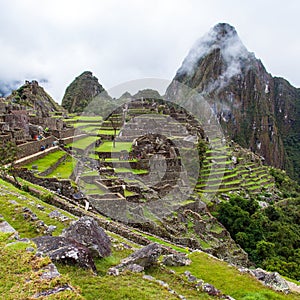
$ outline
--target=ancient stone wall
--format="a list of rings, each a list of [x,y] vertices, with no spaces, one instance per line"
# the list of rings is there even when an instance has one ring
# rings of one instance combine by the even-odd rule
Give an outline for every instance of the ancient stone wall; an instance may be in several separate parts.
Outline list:
[[[51,147],[47,152],[43,151],[38,152],[38,155],[33,157],[29,156],[28,158],[24,160],[20,163],[15,163],[15,166],[18,167],[23,166],[21,165],[29,164],[40,158],[42,158],[51,153],[58,151],[59,148],[56,145],[55,147]]]
[[[52,173],[59,165],[65,161],[68,156],[68,154],[66,154],[59,159],[47,169],[43,172],[39,173],[39,176],[46,176]]]
[[[60,139],[63,139],[68,138],[74,136],[75,132],[75,128],[68,128],[70,129],[60,130],[53,130],[52,133],[54,136]]]
[[[60,138],[64,140],[63,141],[64,145],[72,143],[72,142],[83,138],[89,136],[85,134],[83,134],[79,136],[73,136],[71,135],[70,137]]]
[[[39,141],[35,141],[26,143],[18,146],[19,150],[17,155],[17,159],[18,159],[31,155],[40,151],[42,146],[46,147],[48,144],[48,147],[52,147],[52,143],[56,140],[56,138],[52,136],[50,136]]]

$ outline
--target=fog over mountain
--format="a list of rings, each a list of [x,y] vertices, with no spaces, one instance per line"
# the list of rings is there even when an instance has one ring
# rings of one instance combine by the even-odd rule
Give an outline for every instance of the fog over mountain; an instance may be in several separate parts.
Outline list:
[[[144,78],[160,78],[171,80],[182,61],[195,41],[206,33],[211,26],[220,22],[232,24],[236,27],[243,42],[250,52],[255,52],[256,56],[261,59],[270,73],[286,78],[293,86],[300,86],[299,72],[300,66],[299,54],[300,44],[298,28],[295,24],[300,8],[300,1],[290,0],[288,6],[280,1],[260,1],[242,2],[234,0],[224,2],[219,0],[205,1],[132,1],[111,1],[81,0],[71,1],[45,0],[42,5],[38,0],[18,1],[1,0],[0,5],[0,39],[1,43],[0,70],[0,82],[10,85],[14,81],[18,81],[47,79],[46,89],[55,100],[61,103],[65,89],[77,75],[86,70],[91,70],[106,90],[126,81]],[[130,92],[135,94],[139,89]],[[234,65],[231,71],[235,71]]]

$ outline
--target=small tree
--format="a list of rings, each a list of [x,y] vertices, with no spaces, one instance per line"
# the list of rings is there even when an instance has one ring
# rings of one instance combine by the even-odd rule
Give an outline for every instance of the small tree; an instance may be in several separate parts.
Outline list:
[[[117,117],[116,117],[112,115],[110,118],[110,122],[112,127],[114,131],[113,140],[113,148],[115,148],[116,133],[117,129],[121,127],[122,125],[121,120],[119,116]]]
[[[18,148],[17,147],[15,143],[11,141],[10,141],[6,143],[3,143],[5,142],[0,143],[0,173],[2,177],[5,177],[8,173],[12,175],[17,185],[19,185],[19,184],[15,175],[15,161],[17,157]]]

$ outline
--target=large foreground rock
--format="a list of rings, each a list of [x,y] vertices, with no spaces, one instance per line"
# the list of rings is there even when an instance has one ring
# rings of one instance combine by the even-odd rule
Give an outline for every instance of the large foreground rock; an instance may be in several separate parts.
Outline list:
[[[156,243],[152,243],[136,251],[132,254],[126,258],[122,260],[120,265],[117,267],[121,268],[124,266],[130,265],[134,264],[139,265],[145,268],[149,267],[156,263],[159,257],[162,253],[162,249],[160,245]]]
[[[111,243],[110,239],[102,228],[98,224],[96,220],[90,217],[83,217],[78,220],[72,223],[71,226],[64,230],[61,236],[74,240],[90,249],[92,253],[93,257],[105,257],[111,255]]]
[[[129,270],[133,272],[140,272],[149,267],[157,263],[157,261],[159,257],[162,253],[162,249],[160,245],[156,243],[152,243],[136,251],[132,254],[126,258],[122,260],[120,264],[115,267],[113,267],[108,270],[108,274],[117,276],[121,272],[125,270]]]
[[[50,257],[51,261],[63,263],[70,265],[77,265],[83,268],[87,268],[91,269],[96,273],[96,267],[93,260],[92,255],[89,249],[83,245],[73,240],[64,237],[50,236],[44,236],[38,237],[32,239],[35,244],[37,245],[38,251]]]

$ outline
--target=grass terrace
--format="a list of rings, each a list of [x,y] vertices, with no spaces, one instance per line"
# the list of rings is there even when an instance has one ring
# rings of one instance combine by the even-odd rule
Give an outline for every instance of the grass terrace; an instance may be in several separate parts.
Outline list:
[[[72,147],[84,150],[86,148],[90,145],[97,140],[97,137],[93,136],[89,136],[75,141],[71,143],[66,145],[68,147]]]
[[[90,195],[95,194],[102,195],[108,192],[105,192],[107,191],[101,189],[97,184],[87,183],[82,180],[80,182],[80,186],[86,195]]]
[[[130,173],[130,172],[137,175],[140,174],[147,174],[148,172],[147,170],[139,169],[134,169],[120,168],[116,168],[114,169],[116,173]]]
[[[66,119],[64,120],[68,122],[73,121],[78,121],[78,122],[82,121],[86,122],[87,121],[95,122],[100,121],[98,122],[102,121],[102,117],[100,116],[87,116],[82,115],[78,116],[73,116],[73,117],[69,119]]]
[[[38,172],[42,172],[46,170],[52,165],[59,159],[65,155],[65,152],[63,151],[57,151],[48,154],[44,157],[36,160],[35,161],[25,165],[23,167],[30,169],[32,169],[32,165],[37,166],[37,170]]]
[[[113,142],[111,141],[104,141],[99,147],[95,148],[97,150],[95,151],[104,152],[119,152],[123,150],[125,150],[129,152],[131,151],[132,143],[130,142],[115,142],[115,149],[113,146]]]
[[[59,178],[68,179],[71,175],[75,166],[76,163],[74,159],[70,156],[68,156],[65,161],[60,164],[54,171],[47,176],[45,177],[55,177]]]

